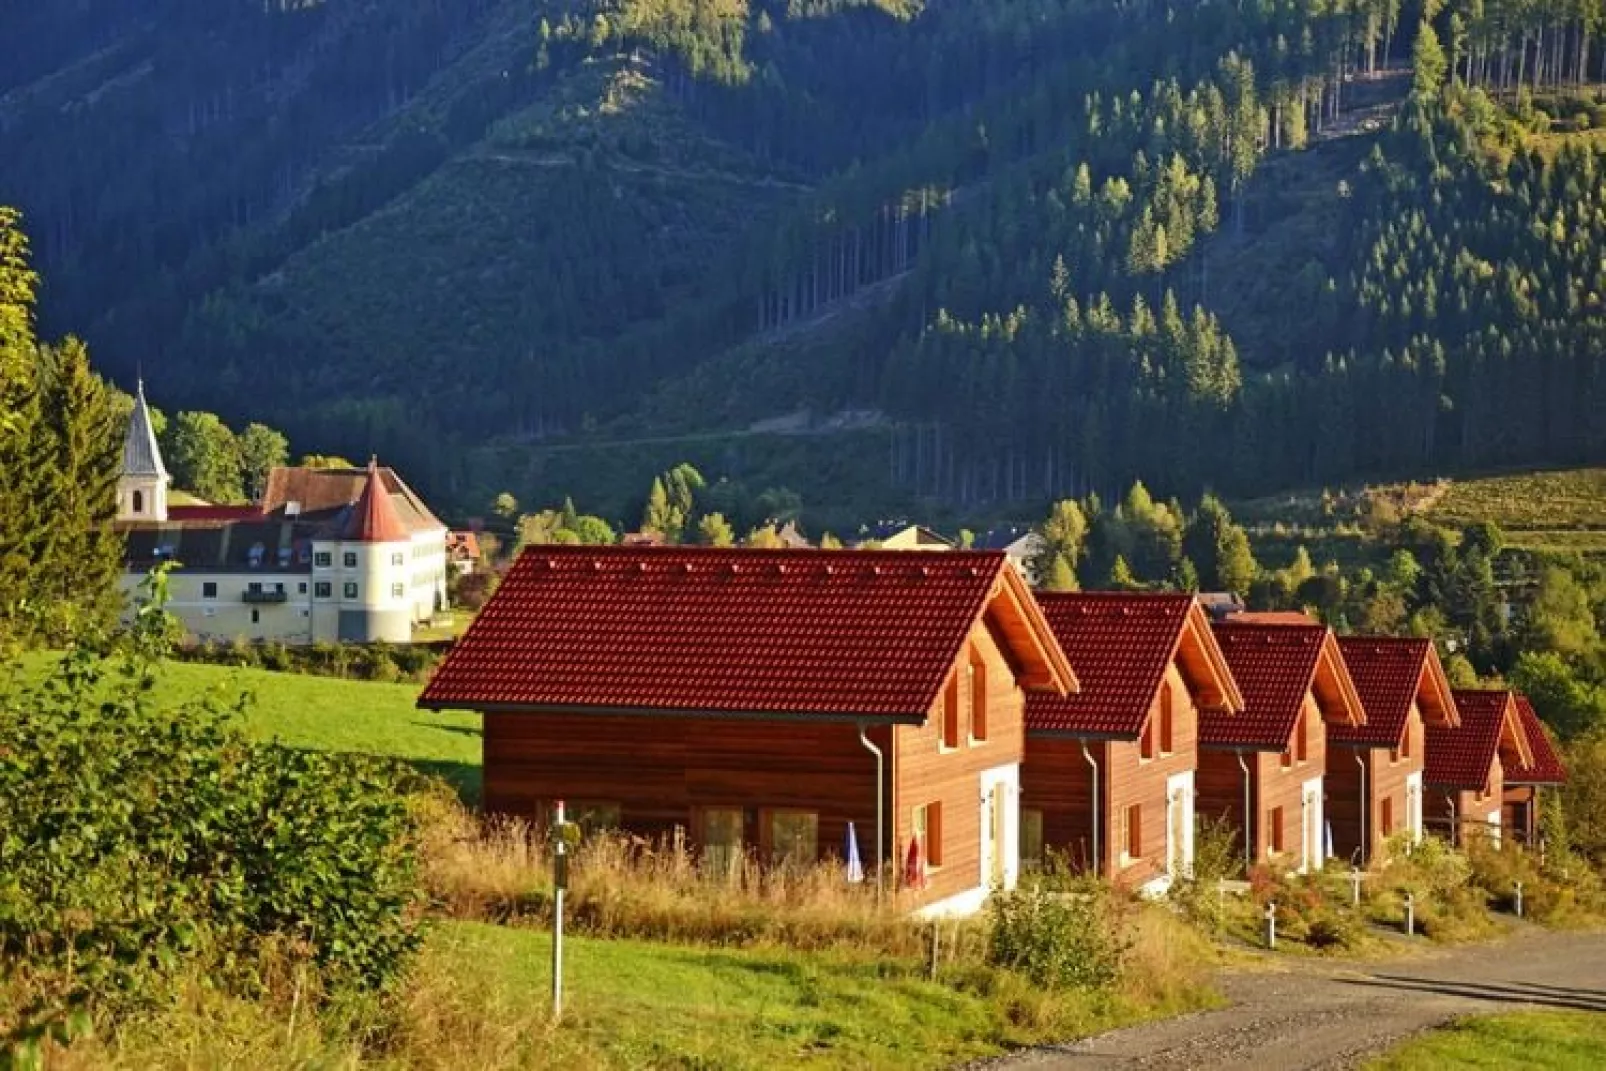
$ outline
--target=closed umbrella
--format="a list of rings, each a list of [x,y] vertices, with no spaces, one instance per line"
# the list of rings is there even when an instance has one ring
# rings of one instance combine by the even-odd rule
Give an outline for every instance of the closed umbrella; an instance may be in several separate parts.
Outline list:
[[[846,849],[847,881],[854,884],[863,882],[865,877],[854,823],[850,821],[847,825],[846,834]]]
[[[918,837],[911,839],[905,867],[904,880],[905,887],[911,889],[924,889],[927,883],[925,866],[920,847]]]

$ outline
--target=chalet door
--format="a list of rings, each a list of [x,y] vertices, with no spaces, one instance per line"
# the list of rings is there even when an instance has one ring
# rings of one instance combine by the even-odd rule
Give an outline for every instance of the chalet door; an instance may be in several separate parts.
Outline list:
[[[1192,772],[1170,776],[1167,780],[1166,795],[1166,869],[1171,878],[1185,878],[1191,873],[1193,862],[1193,841],[1192,834],[1194,819],[1193,797],[1194,789]]]
[[[1006,874],[1004,845],[1007,823],[1007,785],[995,784],[988,795],[987,813],[984,817],[988,850],[985,854],[991,857],[987,880],[991,885],[1001,888],[1005,885]]]

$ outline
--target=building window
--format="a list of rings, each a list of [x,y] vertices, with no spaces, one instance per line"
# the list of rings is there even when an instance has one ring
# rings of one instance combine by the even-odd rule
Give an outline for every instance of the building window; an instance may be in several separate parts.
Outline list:
[[[142,490],[134,490],[132,493],[132,511],[137,514],[144,513],[144,496]]]
[[[981,659],[973,657],[970,666],[970,678],[969,685],[971,696],[970,736],[971,742],[982,742],[988,738],[988,732],[986,684],[986,668]]]
[[[298,582],[298,594],[306,594],[308,589],[306,582]]]
[[[1300,764],[1304,764],[1308,759],[1308,744],[1309,728],[1307,712],[1302,710],[1296,722],[1294,733],[1295,737],[1296,759]]]
[[[1151,760],[1155,757],[1154,718],[1150,717],[1145,722],[1140,740],[1140,761],[1146,761]]]
[[[391,586],[391,593],[393,598],[405,598],[406,590],[405,584],[400,583],[396,583]]]
[[[391,562],[392,566],[403,566],[406,562],[406,557],[404,553],[400,552],[396,552],[391,555]]]
[[[738,867],[742,856],[744,814],[740,808],[705,808],[702,812],[702,859],[705,867],[716,874],[729,875]]]
[[[359,589],[357,582],[346,582],[343,586],[343,594],[346,599],[357,599]]]
[[[1392,797],[1386,797],[1381,801],[1379,823],[1381,834],[1386,837],[1392,834],[1394,830],[1393,805]]]
[[[816,812],[797,810],[774,810],[766,813],[767,825],[765,833],[768,843],[770,859],[772,863],[799,866],[812,866],[818,859],[818,816]]]
[[[1170,755],[1173,750],[1173,697],[1171,685],[1168,680],[1162,684],[1160,695],[1160,709],[1159,750],[1162,755]]]
[[[260,622],[260,610],[256,609],[251,609],[251,621],[254,625]]]
[[[252,594],[260,594],[262,591],[262,586],[260,582],[249,582],[248,584],[247,591]]]
[[[574,803],[566,813],[566,819],[576,824],[584,835],[590,835],[604,831],[620,828],[622,810],[619,802],[607,801],[579,801]]]
[[[217,599],[217,582],[203,582],[202,587],[202,597],[205,599]]]
[[[1039,809],[1024,809],[1020,810],[1020,839],[1019,852],[1022,864],[1041,865],[1044,855],[1043,832],[1043,812]]]
[[[1284,835],[1283,808],[1279,806],[1270,811],[1268,817],[1268,830],[1269,834],[1268,849],[1269,854],[1281,854],[1284,850]]]
[[[344,566],[348,568],[353,568],[357,566],[358,562],[356,552],[352,551],[346,551],[343,555]]]
[[[316,582],[314,589],[314,594],[316,598],[329,598],[332,594],[332,586],[330,582]]]
[[[955,749],[959,746],[960,734],[960,690],[959,673],[951,676],[944,690],[940,744],[940,749],[945,750]]]
[[[913,809],[912,817],[912,834],[920,846],[920,852],[928,867],[936,868],[943,865],[943,836],[941,806],[941,802],[933,802]]]
[[[1132,804],[1122,812],[1121,835],[1121,849],[1123,860],[1132,860],[1140,857],[1142,848],[1142,831],[1141,804]]]
[[[330,552],[316,552],[314,555],[314,565],[318,568],[326,568],[330,566],[332,561]]]

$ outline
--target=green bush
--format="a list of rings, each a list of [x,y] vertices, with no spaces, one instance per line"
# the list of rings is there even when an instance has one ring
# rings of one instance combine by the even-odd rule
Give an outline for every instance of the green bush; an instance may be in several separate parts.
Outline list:
[[[75,648],[43,682],[0,688],[0,991],[21,986],[30,995],[25,1008],[0,1008],[0,1051],[35,1041],[87,1007],[114,1016],[134,1002],[158,999],[181,968],[199,965],[220,987],[248,993],[264,984],[264,953],[289,954],[315,971],[321,990],[381,988],[399,975],[417,942],[412,906],[419,892],[413,823],[393,769],[379,763],[252,743],[235,724],[243,698],[230,703],[218,695],[164,707],[151,698],[172,625],[160,606],[163,586],[158,576],[152,603],[141,609],[131,632],[106,652]]]
[[[1045,882],[1027,882],[1012,891],[995,894],[989,902],[991,926],[988,953],[991,964],[1015,971],[1047,989],[1092,989],[1112,985],[1119,977],[1128,945],[1108,891],[1090,882],[1083,891],[1057,891]]]

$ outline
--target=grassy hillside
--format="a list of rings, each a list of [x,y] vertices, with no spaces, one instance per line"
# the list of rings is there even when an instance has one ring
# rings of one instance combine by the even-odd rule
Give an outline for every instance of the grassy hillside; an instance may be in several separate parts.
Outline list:
[[[246,692],[253,698],[245,722],[247,730],[259,739],[276,740],[290,747],[399,758],[449,781],[471,802],[479,798],[481,779],[481,720],[479,714],[422,712],[414,706],[420,687],[410,684],[385,684],[287,673],[170,662],[161,669],[156,695],[160,702],[194,699],[210,692],[230,699]],[[24,658],[23,671],[31,675],[44,673],[51,656],[33,655]]]
[[[1606,1062],[1606,1017],[1584,1012],[1531,1011],[1470,1018],[1405,1043],[1395,1051],[1366,1065],[1369,1071],[1426,1071],[1446,1067],[1494,1069],[1519,1066],[1534,1071],[1592,1071]]]

